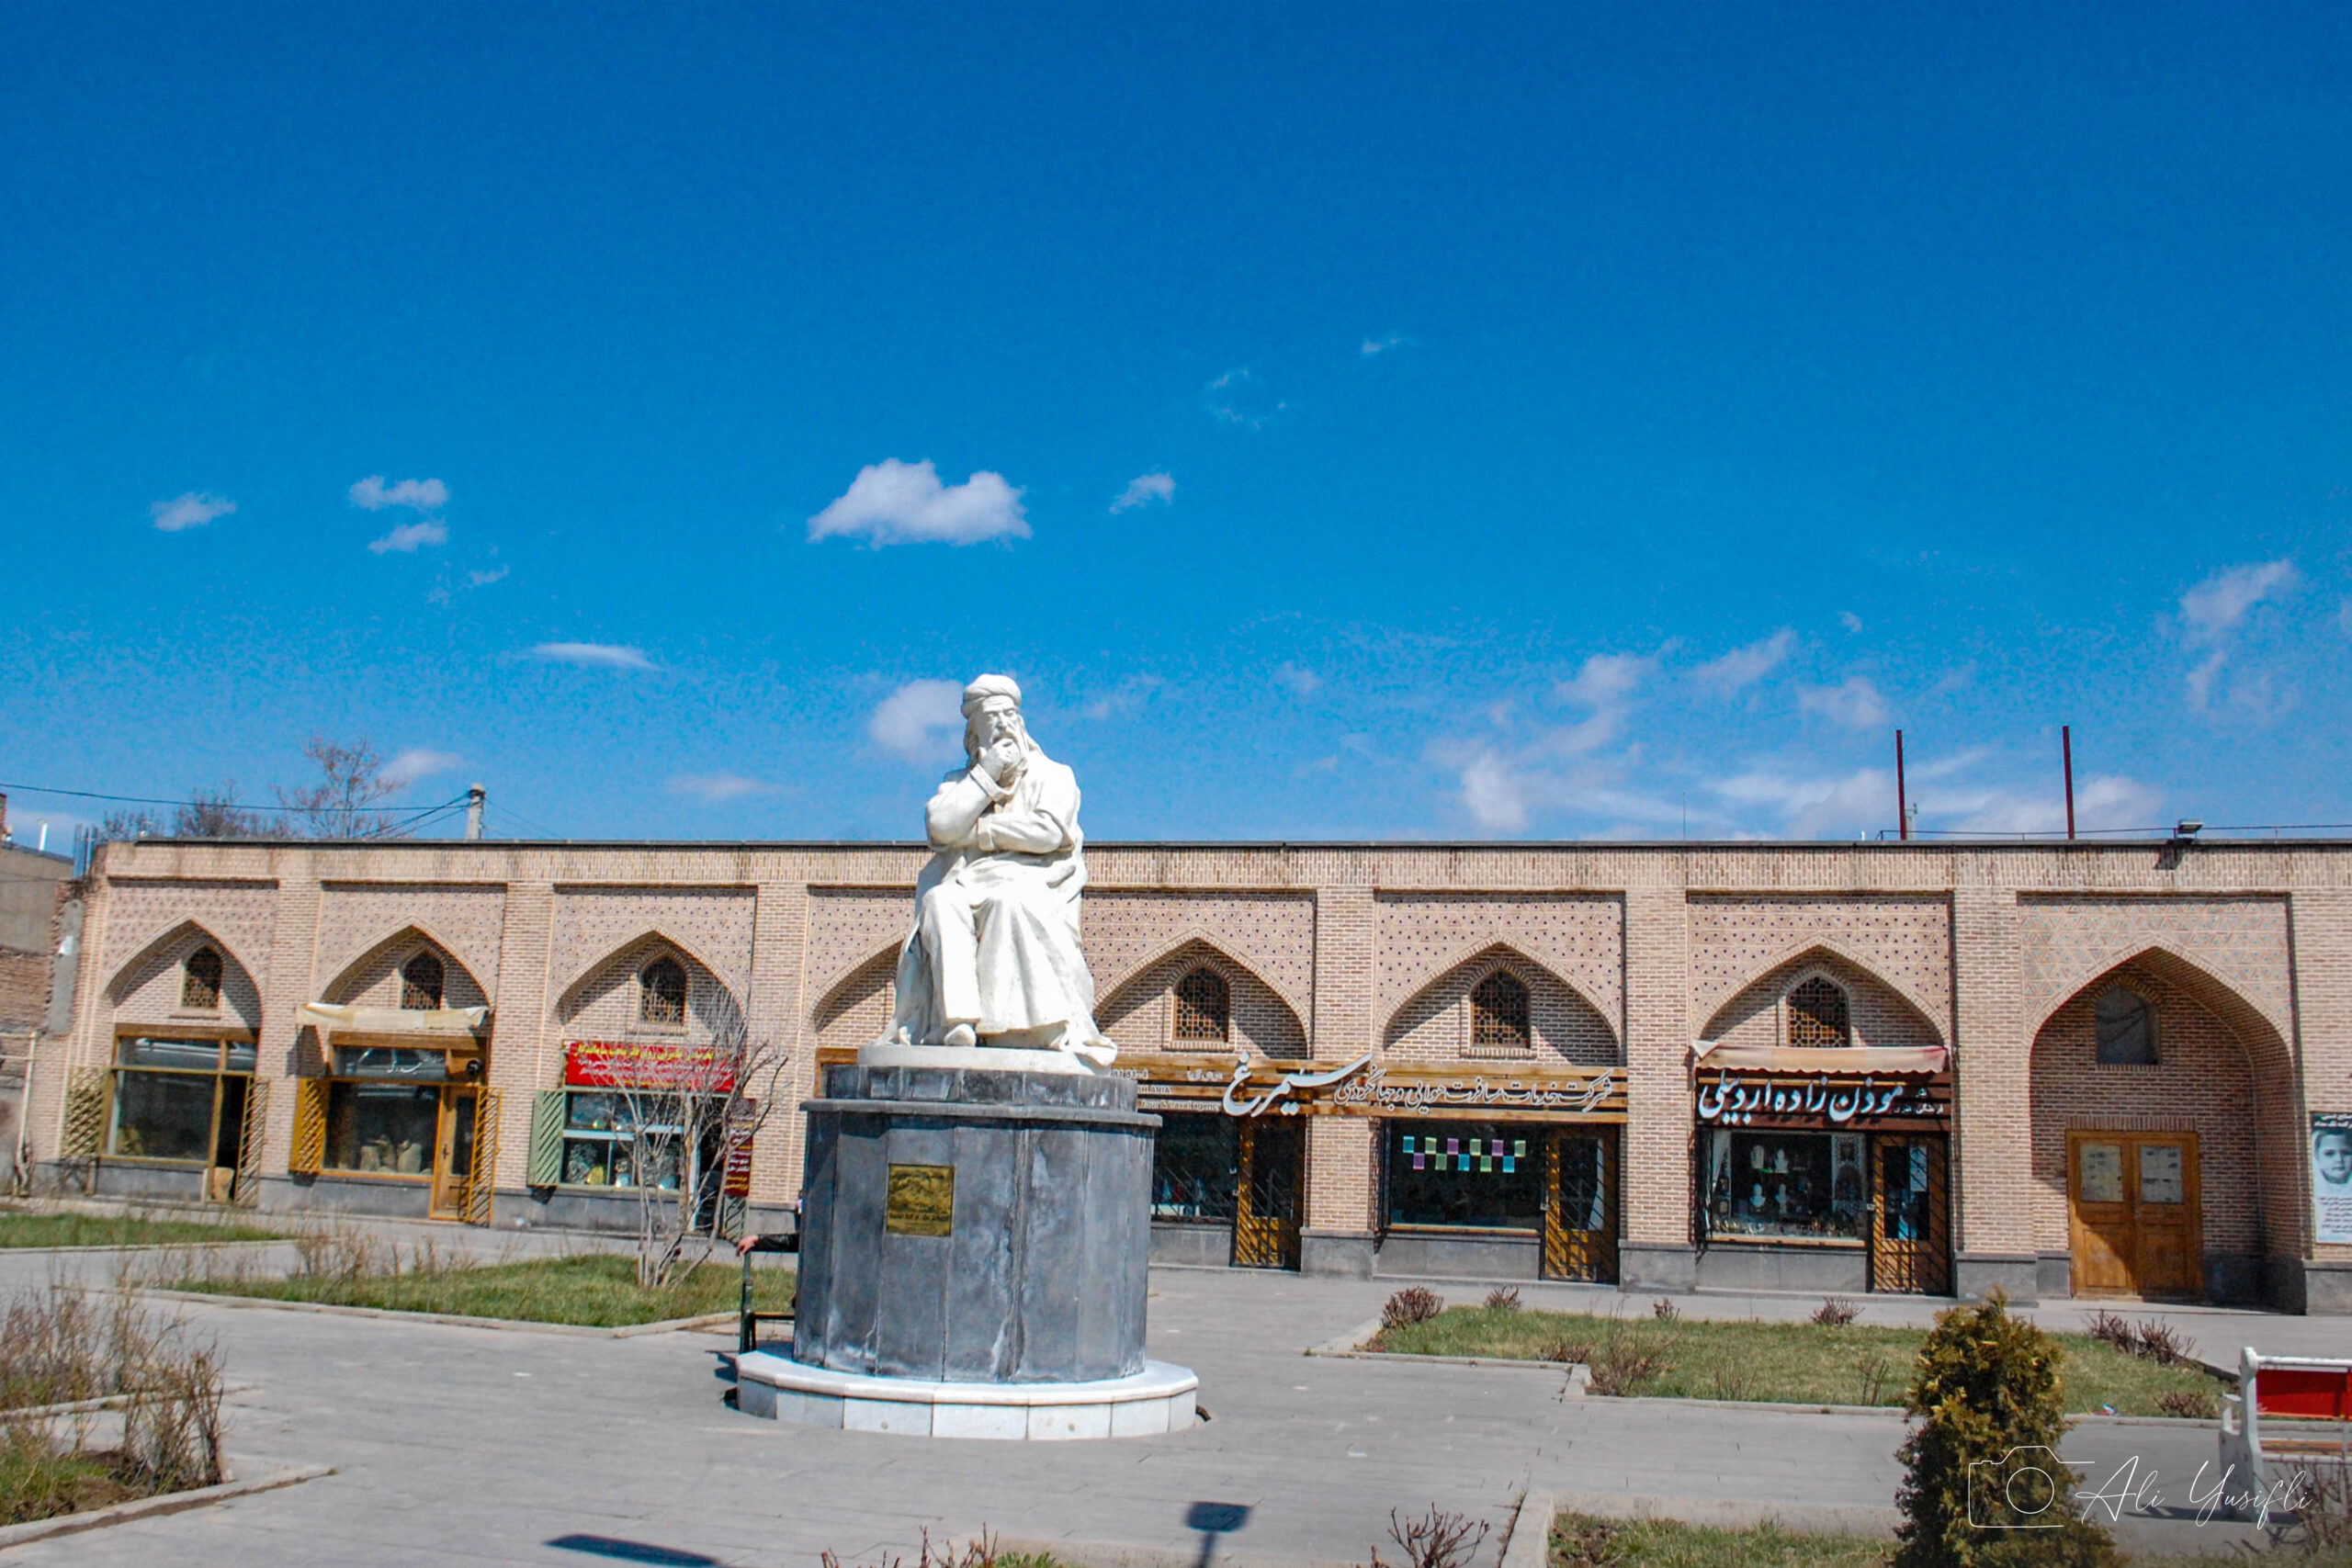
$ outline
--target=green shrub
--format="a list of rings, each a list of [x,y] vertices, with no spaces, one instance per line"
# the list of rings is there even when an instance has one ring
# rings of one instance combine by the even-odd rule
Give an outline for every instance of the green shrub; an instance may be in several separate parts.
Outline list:
[[[2120,1568],[2121,1561],[2104,1529],[2076,1516],[2073,1472],[2054,1458],[2066,1427],[2061,1379],[2062,1348],[2039,1327],[2007,1314],[2006,1299],[1998,1292],[1984,1305],[1940,1312],[1918,1355],[1905,1407],[1922,1421],[1898,1452],[1907,1470],[1896,1500],[1903,1516],[1894,1568]],[[2056,1518],[2055,1528],[2015,1528]]]

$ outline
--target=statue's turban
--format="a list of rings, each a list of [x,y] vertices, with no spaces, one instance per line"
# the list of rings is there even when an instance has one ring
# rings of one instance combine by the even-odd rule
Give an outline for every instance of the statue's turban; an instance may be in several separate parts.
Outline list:
[[[965,688],[960,709],[967,720],[992,704],[1008,703],[1017,709],[1021,703],[1021,692],[1016,682],[1009,676],[984,673]]]

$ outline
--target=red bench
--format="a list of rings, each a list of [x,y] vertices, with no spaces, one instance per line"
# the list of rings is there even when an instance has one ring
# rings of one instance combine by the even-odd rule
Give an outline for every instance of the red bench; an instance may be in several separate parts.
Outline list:
[[[2273,1495],[2272,1465],[2280,1462],[2352,1465],[2352,1359],[2260,1356],[2250,1347],[2242,1351],[2239,1393],[2223,1397],[2220,1438],[2220,1459],[2230,1495],[2243,1500],[2235,1511],[2241,1518],[2257,1518]],[[2261,1424],[2267,1419],[2334,1423],[2333,1434],[2266,1434]]]

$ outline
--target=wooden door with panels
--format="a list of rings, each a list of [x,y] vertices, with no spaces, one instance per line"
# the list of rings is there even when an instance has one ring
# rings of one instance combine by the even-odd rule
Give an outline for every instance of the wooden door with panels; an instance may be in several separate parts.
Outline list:
[[[464,1221],[472,1218],[477,1117],[479,1092],[474,1087],[453,1087],[442,1089],[432,1180],[431,1215],[435,1218]]]
[[[1872,1292],[1937,1295],[1950,1294],[1951,1288],[1946,1140],[1940,1135],[1881,1135],[1872,1138],[1869,1287]]]
[[[1295,1269],[1300,1267],[1300,1232],[1305,1204],[1306,1126],[1304,1117],[1243,1119],[1239,1128],[1239,1166],[1233,1246],[1233,1266]]]
[[[2198,1138],[2194,1133],[2080,1131],[2067,1134],[2073,1292],[2076,1296],[2195,1299],[2202,1293],[2201,1217]]]
[[[1546,1140],[1541,1273],[1544,1278],[1604,1283],[1617,1280],[1617,1172],[1615,1128],[1595,1128],[1589,1131],[1560,1130]]]

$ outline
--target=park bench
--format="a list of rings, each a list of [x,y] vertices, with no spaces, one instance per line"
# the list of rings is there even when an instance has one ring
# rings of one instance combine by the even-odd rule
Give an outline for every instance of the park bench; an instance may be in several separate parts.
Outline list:
[[[739,1317],[739,1353],[748,1353],[757,1349],[758,1325],[761,1322],[787,1322],[793,1320],[793,1313],[760,1313],[753,1310],[753,1273],[752,1254],[760,1252],[797,1252],[798,1237],[795,1235],[762,1235],[755,1236],[741,1256],[742,1273]]]
[[[2223,1396],[2220,1435],[2220,1459],[2232,1496],[2243,1500],[2235,1511],[2240,1517],[2255,1517],[2272,1495],[2272,1467],[2277,1463],[2352,1465],[2352,1359],[2261,1356],[2250,1347],[2243,1349],[2238,1394]],[[2264,1420],[2334,1423],[2334,1432],[2265,1433]]]

